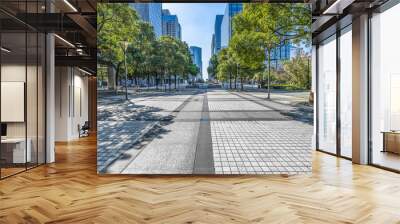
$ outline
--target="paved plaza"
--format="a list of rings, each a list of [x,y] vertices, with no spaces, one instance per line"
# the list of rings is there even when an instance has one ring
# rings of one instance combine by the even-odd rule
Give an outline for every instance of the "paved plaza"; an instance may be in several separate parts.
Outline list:
[[[313,129],[312,123],[313,113],[312,108],[306,105],[308,94],[304,92],[276,92],[271,95],[271,100],[267,100],[265,92],[256,90],[242,91],[232,91],[221,89],[189,89],[177,92],[148,92],[131,94],[129,101],[125,101],[123,97],[110,94],[99,94],[98,107],[98,169],[99,173],[146,174],[294,174],[311,172],[311,141]]]

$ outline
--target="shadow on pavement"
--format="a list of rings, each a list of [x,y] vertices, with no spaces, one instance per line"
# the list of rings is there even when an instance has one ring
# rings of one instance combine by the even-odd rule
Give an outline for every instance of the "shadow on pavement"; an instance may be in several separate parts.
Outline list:
[[[252,101],[258,104],[266,106],[276,111],[285,116],[289,117],[294,120],[313,125],[314,121],[313,112],[314,114],[313,108],[310,106],[306,105],[302,102],[298,102],[293,104],[285,104],[275,100],[271,99],[269,100],[265,98],[251,94],[250,94],[246,92],[251,92],[249,91],[242,91],[242,93],[248,96],[256,98],[262,101],[257,102],[247,97],[245,97],[238,95],[239,96],[244,98],[250,101]],[[286,110],[280,110],[271,105],[265,105],[260,102],[272,102],[278,104],[278,105],[289,106],[294,109]]]
[[[155,139],[160,139],[170,132],[166,127],[174,122],[174,118],[192,97],[201,92],[191,93],[192,96],[188,98],[178,107],[172,111],[165,111],[161,108],[135,104],[135,102],[129,100],[127,101],[119,96],[111,96],[99,98],[98,117],[99,124],[98,139],[98,169],[100,173],[110,173],[110,168],[116,163],[129,163],[137,157],[145,146]],[[188,92],[176,92],[172,93],[161,93],[152,94],[151,97],[160,96],[183,95],[187,95]]]

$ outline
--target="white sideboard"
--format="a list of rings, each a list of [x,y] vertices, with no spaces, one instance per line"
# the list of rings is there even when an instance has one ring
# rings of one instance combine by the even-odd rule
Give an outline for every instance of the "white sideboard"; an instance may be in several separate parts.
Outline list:
[[[4,139],[1,139],[2,148],[4,146],[6,146],[8,150],[10,146],[12,149],[12,162],[15,163],[20,163],[31,162],[32,157],[31,148],[32,143],[31,139],[28,138],[26,142],[25,143],[25,138],[8,138]],[[25,145],[27,142],[27,146],[26,148],[27,150],[25,152]]]

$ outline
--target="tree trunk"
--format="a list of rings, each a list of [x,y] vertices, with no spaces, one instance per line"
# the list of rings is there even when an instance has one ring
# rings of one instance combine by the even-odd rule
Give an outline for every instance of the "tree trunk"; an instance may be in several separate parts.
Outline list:
[[[167,90],[166,77],[165,75],[163,78],[164,91],[166,92]]]
[[[232,82],[231,71],[229,74],[229,77],[230,89],[232,89]]]
[[[237,89],[237,75],[235,75],[235,80],[234,78],[235,83],[234,84],[234,88]]]
[[[118,93],[118,90],[119,76],[120,67],[122,63],[118,63],[116,70],[116,74],[115,78],[116,82],[115,86],[116,84],[115,93],[119,94]]]
[[[171,91],[171,83],[172,85],[171,80],[171,75],[168,76],[169,80],[168,78],[169,91]]]
[[[155,78],[156,90],[158,90],[158,75],[156,74]]]
[[[116,89],[116,74],[115,67],[113,65],[109,65],[107,68],[107,82],[108,80],[107,85],[108,83],[107,87],[109,91],[110,90],[115,91]]]
[[[269,63],[268,68],[268,81],[267,79],[268,85],[267,83],[268,89],[268,95],[267,99],[270,99],[270,91],[271,93],[270,85],[271,65],[271,59],[270,50],[268,50],[268,65]]]
[[[174,83],[175,81],[174,85],[175,83],[175,90],[177,90],[177,75],[175,73],[175,78]]]

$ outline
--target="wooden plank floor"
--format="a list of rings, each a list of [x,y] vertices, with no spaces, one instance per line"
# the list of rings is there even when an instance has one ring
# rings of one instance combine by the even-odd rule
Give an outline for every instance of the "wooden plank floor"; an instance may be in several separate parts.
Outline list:
[[[314,153],[314,171],[312,175],[287,177],[281,176],[192,177],[186,176],[97,176],[96,171],[96,138],[86,138],[86,139],[68,144],[58,144],[55,164],[40,167],[10,178],[0,181],[0,223],[173,223],[382,223],[400,223],[400,175],[372,167],[353,165],[348,161],[320,153]]]

